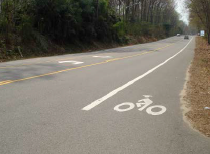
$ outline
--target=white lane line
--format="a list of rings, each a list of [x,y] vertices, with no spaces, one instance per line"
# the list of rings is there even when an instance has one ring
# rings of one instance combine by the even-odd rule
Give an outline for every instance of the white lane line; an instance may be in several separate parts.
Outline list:
[[[86,106],[83,108],[81,109],[87,111],[88,111],[92,109],[100,104],[106,100],[117,94],[119,92],[130,86],[141,79],[155,71],[157,69],[165,64],[174,58],[186,49],[189,44],[190,44],[193,39],[193,37],[186,46],[181,50],[173,56],[166,60],[162,63],[153,68],[142,75],[130,81],[124,85],[112,91],[106,95],[99,99]]]
[[[59,61],[58,63],[62,64],[63,63],[71,63],[75,65],[82,64],[85,62],[73,61]]]
[[[113,58],[110,56],[92,56],[95,58]]]

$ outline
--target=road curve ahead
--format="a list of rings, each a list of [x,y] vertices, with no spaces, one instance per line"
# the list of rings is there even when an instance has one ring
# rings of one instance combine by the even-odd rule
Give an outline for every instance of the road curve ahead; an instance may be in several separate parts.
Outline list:
[[[181,37],[173,37],[168,39],[162,40],[157,42],[112,49],[95,52],[22,60],[0,64],[0,153],[3,154],[210,154],[210,140],[204,137],[190,128],[183,120],[182,112],[180,102],[180,93],[183,88],[185,81],[186,72],[193,57],[195,45],[195,38],[191,37],[190,40],[185,40]]]

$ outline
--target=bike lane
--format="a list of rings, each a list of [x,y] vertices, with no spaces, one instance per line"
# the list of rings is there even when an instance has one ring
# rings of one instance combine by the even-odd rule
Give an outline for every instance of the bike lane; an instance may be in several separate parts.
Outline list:
[[[184,86],[186,71],[193,56],[194,45],[192,43],[185,51],[169,62],[165,65],[129,87],[118,93],[101,104],[89,111],[85,111],[85,115],[92,119],[92,125],[87,127],[88,133],[93,134],[92,129],[97,130],[94,134],[104,141],[102,146],[98,144],[102,151],[106,149],[113,149],[114,147],[116,153],[137,153],[160,154],[199,154],[209,154],[210,150],[210,142],[209,140],[193,130],[183,121],[183,119],[180,101],[180,93]],[[95,121],[101,121],[96,125]],[[92,117],[97,114],[97,117]]]

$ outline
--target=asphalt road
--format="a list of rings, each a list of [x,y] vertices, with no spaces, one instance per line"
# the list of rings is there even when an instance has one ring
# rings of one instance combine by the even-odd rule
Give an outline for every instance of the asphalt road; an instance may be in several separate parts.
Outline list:
[[[184,40],[183,37],[173,37],[168,39],[156,42],[95,52],[51,57],[15,61],[0,64],[0,154],[210,154],[210,140],[192,129],[184,122],[180,102],[180,93],[184,86],[187,68],[188,68],[193,57],[195,45],[195,39],[191,37],[190,40]]]

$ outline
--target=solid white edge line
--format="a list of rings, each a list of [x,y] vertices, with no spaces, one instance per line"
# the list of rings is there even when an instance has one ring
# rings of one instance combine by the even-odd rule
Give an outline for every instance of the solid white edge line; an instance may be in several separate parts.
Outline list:
[[[81,109],[87,111],[88,111],[92,109],[97,106],[103,102],[116,94],[121,91],[130,86],[144,77],[155,71],[157,69],[165,64],[169,61],[174,58],[182,52],[184,51],[194,38],[195,37],[193,37],[184,48],[177,53],[173,56],[166,60],[162,63],[151,69],[142,75],[130,81],[124,85],[112,91],[106,95],[99,99],[86,106],[83,108]]]

